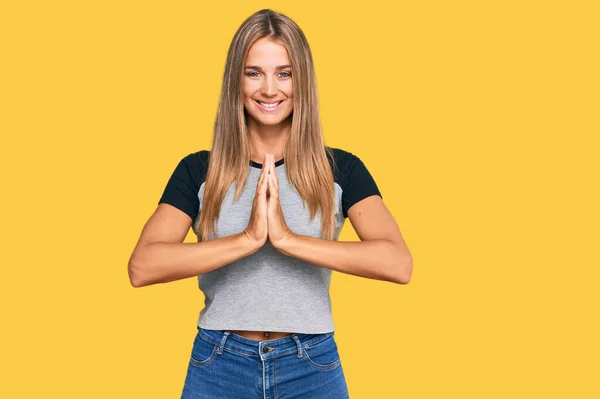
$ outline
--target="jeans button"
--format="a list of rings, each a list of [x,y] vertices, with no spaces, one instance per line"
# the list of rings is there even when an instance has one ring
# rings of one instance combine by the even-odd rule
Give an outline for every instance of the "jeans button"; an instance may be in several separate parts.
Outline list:
[[[267,353],[269,350],[270,349],[266,346],[265,345],[262,349],[263,354],[264,353]]]

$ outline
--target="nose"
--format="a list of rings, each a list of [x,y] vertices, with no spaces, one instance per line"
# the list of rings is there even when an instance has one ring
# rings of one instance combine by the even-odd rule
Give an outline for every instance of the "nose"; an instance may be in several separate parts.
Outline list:
[[[261,92],[266,96],[271,96],[277,94],[277,83],[275,78],[274,77],[268,78],[268,77],[264,79]]]

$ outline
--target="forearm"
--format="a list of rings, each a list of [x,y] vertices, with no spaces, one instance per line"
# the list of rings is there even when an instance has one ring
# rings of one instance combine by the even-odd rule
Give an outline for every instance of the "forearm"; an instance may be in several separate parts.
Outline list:
[[[319,266],[344,273],[368,278],[405,284],[409,281],[412,270],[412,261],[410,255],[402,252],[397,245],[390,241],[381,239],[352,242],[345,242],[326,240],[309,236],[294,234],[276,247],[283,254],[297,258]]]
[[[129,270],[130,280],[133,286],[138,287],[159,283],[163,283],[200,275],[216,269],[256,252],[259,248],[243,233],[237,234],[203,242],[191,243],[156,242],[147,244],[136,250],[129,263]]]

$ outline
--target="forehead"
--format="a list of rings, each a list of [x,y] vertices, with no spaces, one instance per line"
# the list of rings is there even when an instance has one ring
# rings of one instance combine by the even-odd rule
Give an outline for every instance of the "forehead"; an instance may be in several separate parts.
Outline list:
[[[246,65],[260,65],[264,67],[273,67],[284,64],[289,64],[289,59],[287,51],[285,47],[267,38],[262,38],[258,40],[250,47],[246,62]]]

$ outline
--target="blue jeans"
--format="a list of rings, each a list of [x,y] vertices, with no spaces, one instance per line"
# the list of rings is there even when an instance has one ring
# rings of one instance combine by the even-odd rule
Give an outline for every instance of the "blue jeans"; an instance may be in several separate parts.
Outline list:
[[[259,341],[247,338],[227,330],[210,330],[199,328],[194,341],[181,398],[236,399],[290,399],[294,398],[313,399],[327,398],[336,399],[349,398],[346,382],[333,332],[320,334],[304,334],[296,333],[277,339]]]

